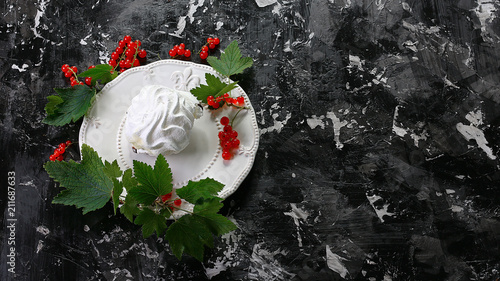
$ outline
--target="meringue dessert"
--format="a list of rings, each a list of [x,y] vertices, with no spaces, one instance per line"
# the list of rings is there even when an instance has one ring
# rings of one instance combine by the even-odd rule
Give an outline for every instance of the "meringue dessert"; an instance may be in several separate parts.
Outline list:
[[[177,154],[187,147],[189,143],[190,133],[193,127],[194,121],[202,116],[203,111],[198,101],[191,93],[172,89],[161,85],[149,85],[142,88],[139,94],[132,99],[130,107],[128,108],[124,127],[124,133],[126,138],[139,153],[146,153],[151,156]]]

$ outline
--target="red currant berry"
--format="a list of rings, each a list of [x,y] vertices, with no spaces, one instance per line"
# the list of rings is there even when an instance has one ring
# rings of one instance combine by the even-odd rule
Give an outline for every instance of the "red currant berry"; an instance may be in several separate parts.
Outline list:
[[[53,153],[51,156],[50,154],[49,160],[51,161],[55,161],[57,157],[57,155],[56,157]]]
[[[112,66],[113,67],[115,67],[117,64],[116,60],[110,59],[108,62],[108,64]]]
[[[220,43],[220,39],[217,37],[213,39],[213,43],[216,45],[219,45]]]
[[[71,87],[73,87],[78,84],[79,84],[78,81],[74,80],[73,79],[70,83]]]
[[[147,52],[146,51],[142,49],[142,51],[141,49],[138,53],[138,56],[141,58],[145,58],[147,56]]]
[[[172,194],[171,192],[169,193],[161,196],[162,203],[163,202],[165,202],[171,199]]]
[[[239,147],[240,143],[239,139],[233,139],[231,142],[231,147],[236,149],[237,148]]]
[[[225,160],[229,160],[233,157],[232,156],[229,150],[227,149],[223,149],[222,156],[223,159]]]
[[[65,64],[61,66],[61,68],[62,72],[66,72],[69,68],[69,65],[67,64]]]
[[[76,80],[75,76],[73,74],[70,78],[71,83],[72,82]]]
[[[119,59],[120,56],[117,52],[113,52],[111,55],[111,59],[115,60]]]
[[[184,55],[185,50],[180,48],[177,50],[177,54],[181,56]]]
[[[220,106],[221,105],[217,102],[215,102],[215,103],[211,105],[214,109],[218,109]]]
[[[64,155],[59,155],[56,159],[56,160],[61,161],[64,159],[63,156]]]
[[[177,199],[174,201],[174,205],[178,207],[182,204],[182,200],[181,199]]]
[[[233,129],[230,133],[230,137],[234,139],[238,137],[238,132],[234,130]]]
[[[184,43],[180,43],[179,45],[179,49],[180,48],[184,49],[185,48],[185,44]]]
[[[135,59],[133,62],[132,66],[135,67],[136,67],[141,65],[138,59]]]
[[[191,51],[188,49],[186,49],[184,53],[184,55],[187,59],[188,58],[191,56]]]
[[[231,133],[232,131],[232,127],[229,125],[225,125],[223,130],[224,130],[225,133],[228,134],[226,133]]]
[[[225,134],[223,131],[220,131],[218,134],[219,139],[222,141],[226,140],[227,138],[226,132]]]
[[[130,49],[134,50],[135,53],[135,49],[138,47],[136,43],[132,42],[131,42],[127,44],[127,47]]]
[[[60,143],[58,147],[64,150],[66,148],[66,144],[64,143]]]
[[[120,68],[125,68],[125,60],[120,60],[119,65]]]
[[[76,66],[72,66],[71,69],[75,74],[76,72],[77,74],[78,70]]]
[[[172,49],[169,51],[169,55],[172,57],[175,57],[177,54],[176,50]]]
[[[71,70],[67,70],[64,74],[64,76],[68,78],[72,76],[73,76],[73,72]]]
[[[127,49],[127,52],[126,50],[125,54],[127,58],[132,58],[135,54],[135,50],[131,49]]]
[[[236,103],[241,106],[242,105],[244,105],[245,101],[243,96],[238,97],[236,99]]]
[[[208,46],[204,45],[201,49],[201,51],[209,52],[207,51],[209,50]]]
[[[88,69],[92,69],[95,68],[95,65],[92,65],[88,67]]]
[[[118,42],[118,46],[121,48],[124,48],[127,44],[125,41],[121,40]]]
[[[220,119],[220,123],[224,126],[228,125],[230,120],[229,119],[227,116],[225,116]]]
[[[141,46],[142,44],[143,43],[139,40],[136,40],[135,43],[137,47]]]
[[[132,42],[130,41],[132,40],[131,36],[127,35],[125,37],[124,35],[123,41],[126,43]]]
[[[215,43],[212,42],[208,44],[209,49],[215,49],[216,46]]]
[[[65,143],[67,148],[69,146],[73,143],[70,141],[70,140],[67,140]]]
[[[115,50],[116,53],[120,55],[124,52],[124,49],[120,47],[117,47]]]
[[[208,57],[208,52],[204,51],[201,51],[200,54],[200,58],[204,60],[205,59]]]
[[[90,77],[86,77],[85,80],[85,84],[86,84],[90,86],[91,86],[92,80],[92,78]]]
[[[213,38],[212,37],[208,37],[207,39],[207,43],[211,43],[213,40]]]

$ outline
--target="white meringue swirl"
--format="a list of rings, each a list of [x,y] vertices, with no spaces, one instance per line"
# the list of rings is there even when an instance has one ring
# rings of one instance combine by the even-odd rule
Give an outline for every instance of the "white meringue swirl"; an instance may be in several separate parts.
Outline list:
[[[202,108],[198,105],[198,101],[191,93],[172,89],[161,85],[149,85],[142,88],[139,94],[132,99],[131,104],[127,111],[127,115],[124,126],[124,134],[128,141],[136,148],[138,153],[146,153],[151,156],[175,154],[180,152],[188,146],[191,129],[193,128],[194,120],[200,117],[203,113]]]

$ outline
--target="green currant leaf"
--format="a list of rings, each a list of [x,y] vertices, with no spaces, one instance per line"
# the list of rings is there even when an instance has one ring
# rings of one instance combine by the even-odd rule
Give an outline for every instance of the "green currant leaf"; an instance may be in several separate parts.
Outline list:
[[[59,96],[55,95],[47,96],[48,102],[45,107],[45,112],[46,110],[47,114],[52,115],[56,113],[57,107],[60,104],[64,102],[64,100]]]
[[[89,212],[103,207],[110,199],[112,195],[112,191],[114,187],[113,182],[104,171],[104,165],[98,154],[89,146],[83,143],[82,148],[82,159],[80,164],[72,160],[68,162],[60,161],[53,161],[47,162],[44,166],[50,177],[61,184],[60,185],[66,188],[55,197],[52,202],[56,204],[73,205],[79,208],[83,208],[83,215]]]
[[[221,199],[217,197],[218,192],[220,192],[224,186],[223,184],[211,178],[208,178],[197,181],[198,182],[189,181],[187,185],[181,188],[176,190],[177,195],[183,199],[193,204],[198,204],[205,199],[209,199],[214,198]]]
[[[139,185],[131,188],[129,192],[139,203],[147,205],[151,204],[160,196],[168,193],[172,191],[172,177],[171,170],[163,155],[159,154],[155,163],[154,169],[145,163],[134,161],[134,173]]]
[[[49,101],[45,108],[48,116],[42,121],[48,125],[61,126],[71,122],[75,122],[83,116],[87,111],[91,104],[91,101],[97,90],[84,85],[75,85],[74,87],[68,88],[58,88],[54,89],[59,96],[48,96]]]
[[[248,57],[242,57],[241,52],[238,46],[238,42],[235,40],[233,40],[220,56],[220,59],[215,58],[217,57],[209,56],[206,61],[218,72],[228,77],[232,75],[241,73],[247,68],[252,66],[253,62],[252,58]]]
[[[181,260],[183,252],[184,253],[188,254],[203,262],[204,246],[213,247],[213,236],[210,230],[193,215],[184,215],[172,224],[168,229],[165,236],[168,241],[174,255],[180,260]]]
[[[207,102],[207,97],[212,96],[216,97],[228,92],[237,87],[237,81],[229,84],[223,82],[213,74],[206,73],[205,78],[207,85],[202,84],[198,87],[194,88],[190,91],[196,98],[202,102]]]
[[[85,71],[79,74],[78,73],[78,77],[91,77],[94,84],[96,80],[101,80],[101,84],[105,84],[113,80],[118,75],[116,71],[114,71],[112,66],[108,64],[99,64],[101,65],[96,65],[95,68],[92,68]]]
[[[111,178],[118,178],[122,176],[122,172],[117,162],[117,160],[115,160],[111,163],[110,163],[107,161],[104,162],[105,168],[104,167],[104,172]]]
[[[138,207],[138,203],[137,202],[133,197],[128,194],[127,195],[125,199],[125,203],[120,207],[120,213],[122,213],[129,221],[133,223],[134,221],[134,216],[137,216],[140,212],[141,211]]]
[[[118,208],[120,201],[119,197],[121,194],[123,190],[123,184],[122,182],[115,178],[111,178],[111,179],[113,183],[112,198],[114,213],[116,216],[116,209]]]
[[[201,204],[195,205],[193,211],[194,214],[200,222],[206,225],[207,227],[214,235],[219,236],[234,230],[238,228],[236,225],[223,215],[217,213],[224,205],[216,198],[211,198],[213,199],[206,200]]]
[[[123,174],[122,180],[124,186],[127,191],[127,192],[132,188],[138,185],[138,183],[134,176],[133,178],[133,173],[132,169],[127,169]]]
[[[156,231],[158,237],[160,237],[167,227],[165,214],[163,212],[159,214],[148,208],[144,208],[137,216],[133,222],[138,225],[142,225],[143,238],[146,238],[152,235]]]

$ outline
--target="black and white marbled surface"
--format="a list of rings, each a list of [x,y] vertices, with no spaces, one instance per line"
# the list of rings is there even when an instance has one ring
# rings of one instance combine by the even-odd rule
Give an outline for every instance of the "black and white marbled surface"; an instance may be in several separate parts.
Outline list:
[[[481,0],[297,0],[190,0],[91,1],[57,0],[23,1],[3,0],[0,4],[0,88],[1,205],[2,215],[0,280],[406,280],[497,280],[500,276],[500,106],[500,2]],[[198,50],[207,36],[220,36],[223,46],[236,38],[244,55],[254,57],[254,66],[244,74],[241,85],[251,99],[259,120],[260,144],[252,171],[236,193],[226,200],[224,211],[240,228],[218,239],[214,249],[208,250],[203,264],[187,256],[178,262],[162,238],[143,239],[140,229],[107,208],[84,215],[75,208],[50,203],[60,189],[41,167],[58,143],[68,139],[77,141],[80,122],[59,128],[42,124],[45,103],[53,88],[66,85],[59,68],[64,63],[82,67],[105,62],[118,40],[127,34],[142,41],[151,62],[168,56],[168,49],[181,42]],[[16,229],[9,228],[7,185],[9,172],[16,172]],[[8,271],[9,236],[15,233],[15,275]],[[78,151],[70,152],[78,159]]]

